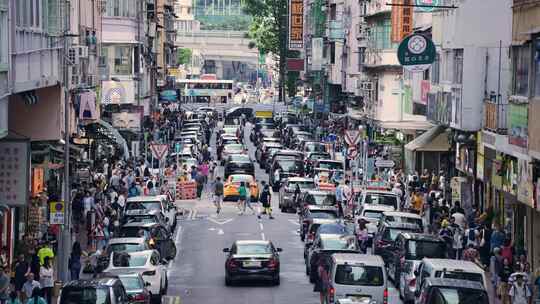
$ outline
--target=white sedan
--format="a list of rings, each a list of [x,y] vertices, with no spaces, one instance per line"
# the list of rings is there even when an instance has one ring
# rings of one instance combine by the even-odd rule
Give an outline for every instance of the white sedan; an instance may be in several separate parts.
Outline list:
[[[167,262],[161,259],[158,250],[143,250],[145,251],[126,253],[128,252],[112,253],[109,265],[103,272],[115,275],[136,272],[141,274],[145,282],[151,284],[148,288],[151,293],[153,302],[161,303],[161,296],[166,294],[168,285],[167,272],[166,266]]]

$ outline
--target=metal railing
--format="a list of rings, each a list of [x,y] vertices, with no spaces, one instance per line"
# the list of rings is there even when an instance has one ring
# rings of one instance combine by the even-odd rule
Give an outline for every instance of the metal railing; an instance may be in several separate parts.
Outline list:
[[[501,134],[507,134],[507,110],[508,104],[498,104],[493,102],[489,100],[484,100],[484,110],[483,125],[485,129]]]

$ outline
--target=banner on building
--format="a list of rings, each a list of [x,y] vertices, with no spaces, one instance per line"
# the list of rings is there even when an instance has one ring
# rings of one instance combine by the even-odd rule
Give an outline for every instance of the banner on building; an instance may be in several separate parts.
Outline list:
[[[482,132],[480,131],[478,132],[477,133],[477,147],[476,168],[476,178],[482,181],[484,180],[484,145],[482,139]]]
[[[141,127],[141,113],[119,112],[121,113],[112,113],[112,126],[120,130],[127,130],[136,132],[140,131]]]
[[[0,203],[12,206],[23,206],[27,204],[30,176],[30,143],[26,140],[13,140],[0,140]]]
[[[32,180],[31,196],[34,197],[38,196],[43,190],[44,188],[44,168],[40,167],[36,167],[32,169],[31,181]]]
[[[322,37],[318,37],[316,38],[312,38],[312,49],[311,70],[314,71],[319,71],[322,69],[323,53],[323,39]]]
[[[304,20],[303,19],[303,5],[304,5],[302,0],[289,0],[289,49],[294,50],[299,50],[303,49],[304,38],[303,31]]]
[[[131,104],[135,102],[134,81],[102,81],[102,104]]]
[[[508,130],[509,135],[508,137],[509,143],[520,147],[527,148],[528,146],[528,104],[520,104],[510,103],[508,107]]]
[[[422,80],[421,83],[421,94],[420,98],[421,104],[427,105],[428,99],[428,93],[430,92],[431,84],[429,80]]]
[[[517,199],[521,202],[533,208],[535,207],[533,197],[534,199],[533,191],[534,189],[532,181],[533,176],[532,169],[532,164],[530,164],[528,160],[522,159],[518,159],[517,190]]]
[[[402,41],[406,37],[412,33],[413,27],[413,6],[405,6],[406,2],[410,2],[405,0],[394,0],[391,2],[395,5],[392,6],[391,17],[392,26],[391,30],[391,41],[397,43]]]

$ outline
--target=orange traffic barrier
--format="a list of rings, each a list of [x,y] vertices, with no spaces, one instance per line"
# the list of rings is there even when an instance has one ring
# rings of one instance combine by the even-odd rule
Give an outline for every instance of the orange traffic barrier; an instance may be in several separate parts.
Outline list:
[[[195,199],[196,197],[196,182],[192,181],[189,181],[185,182],[178,182],[177,185],[177,192],[176,199],[179,200]]]
[[[318,188],[322,191],[335,192],[336,187],[335,186],[334,184],[328,183],[319,183]]]

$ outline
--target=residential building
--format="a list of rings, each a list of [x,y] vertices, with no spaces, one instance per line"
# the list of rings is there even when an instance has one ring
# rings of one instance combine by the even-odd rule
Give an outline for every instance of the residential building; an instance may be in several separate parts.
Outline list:
[[[175,24],[175,28],[178,32],[182,32],[186,33],[198,31],[200,28],[200,23],[197,19],[196,21],[193,8],[193,1],[189,0],[174,0],[174,4]]]
[[[9,21],[10,7],[10,1],[6,0],[2,0],[0,3],[0,139],[6,136],[8,132],[8,97],[10,93],[10,59],[9,55],[10,47],[10,41],[9,37],[10,33],[11,25]]]

